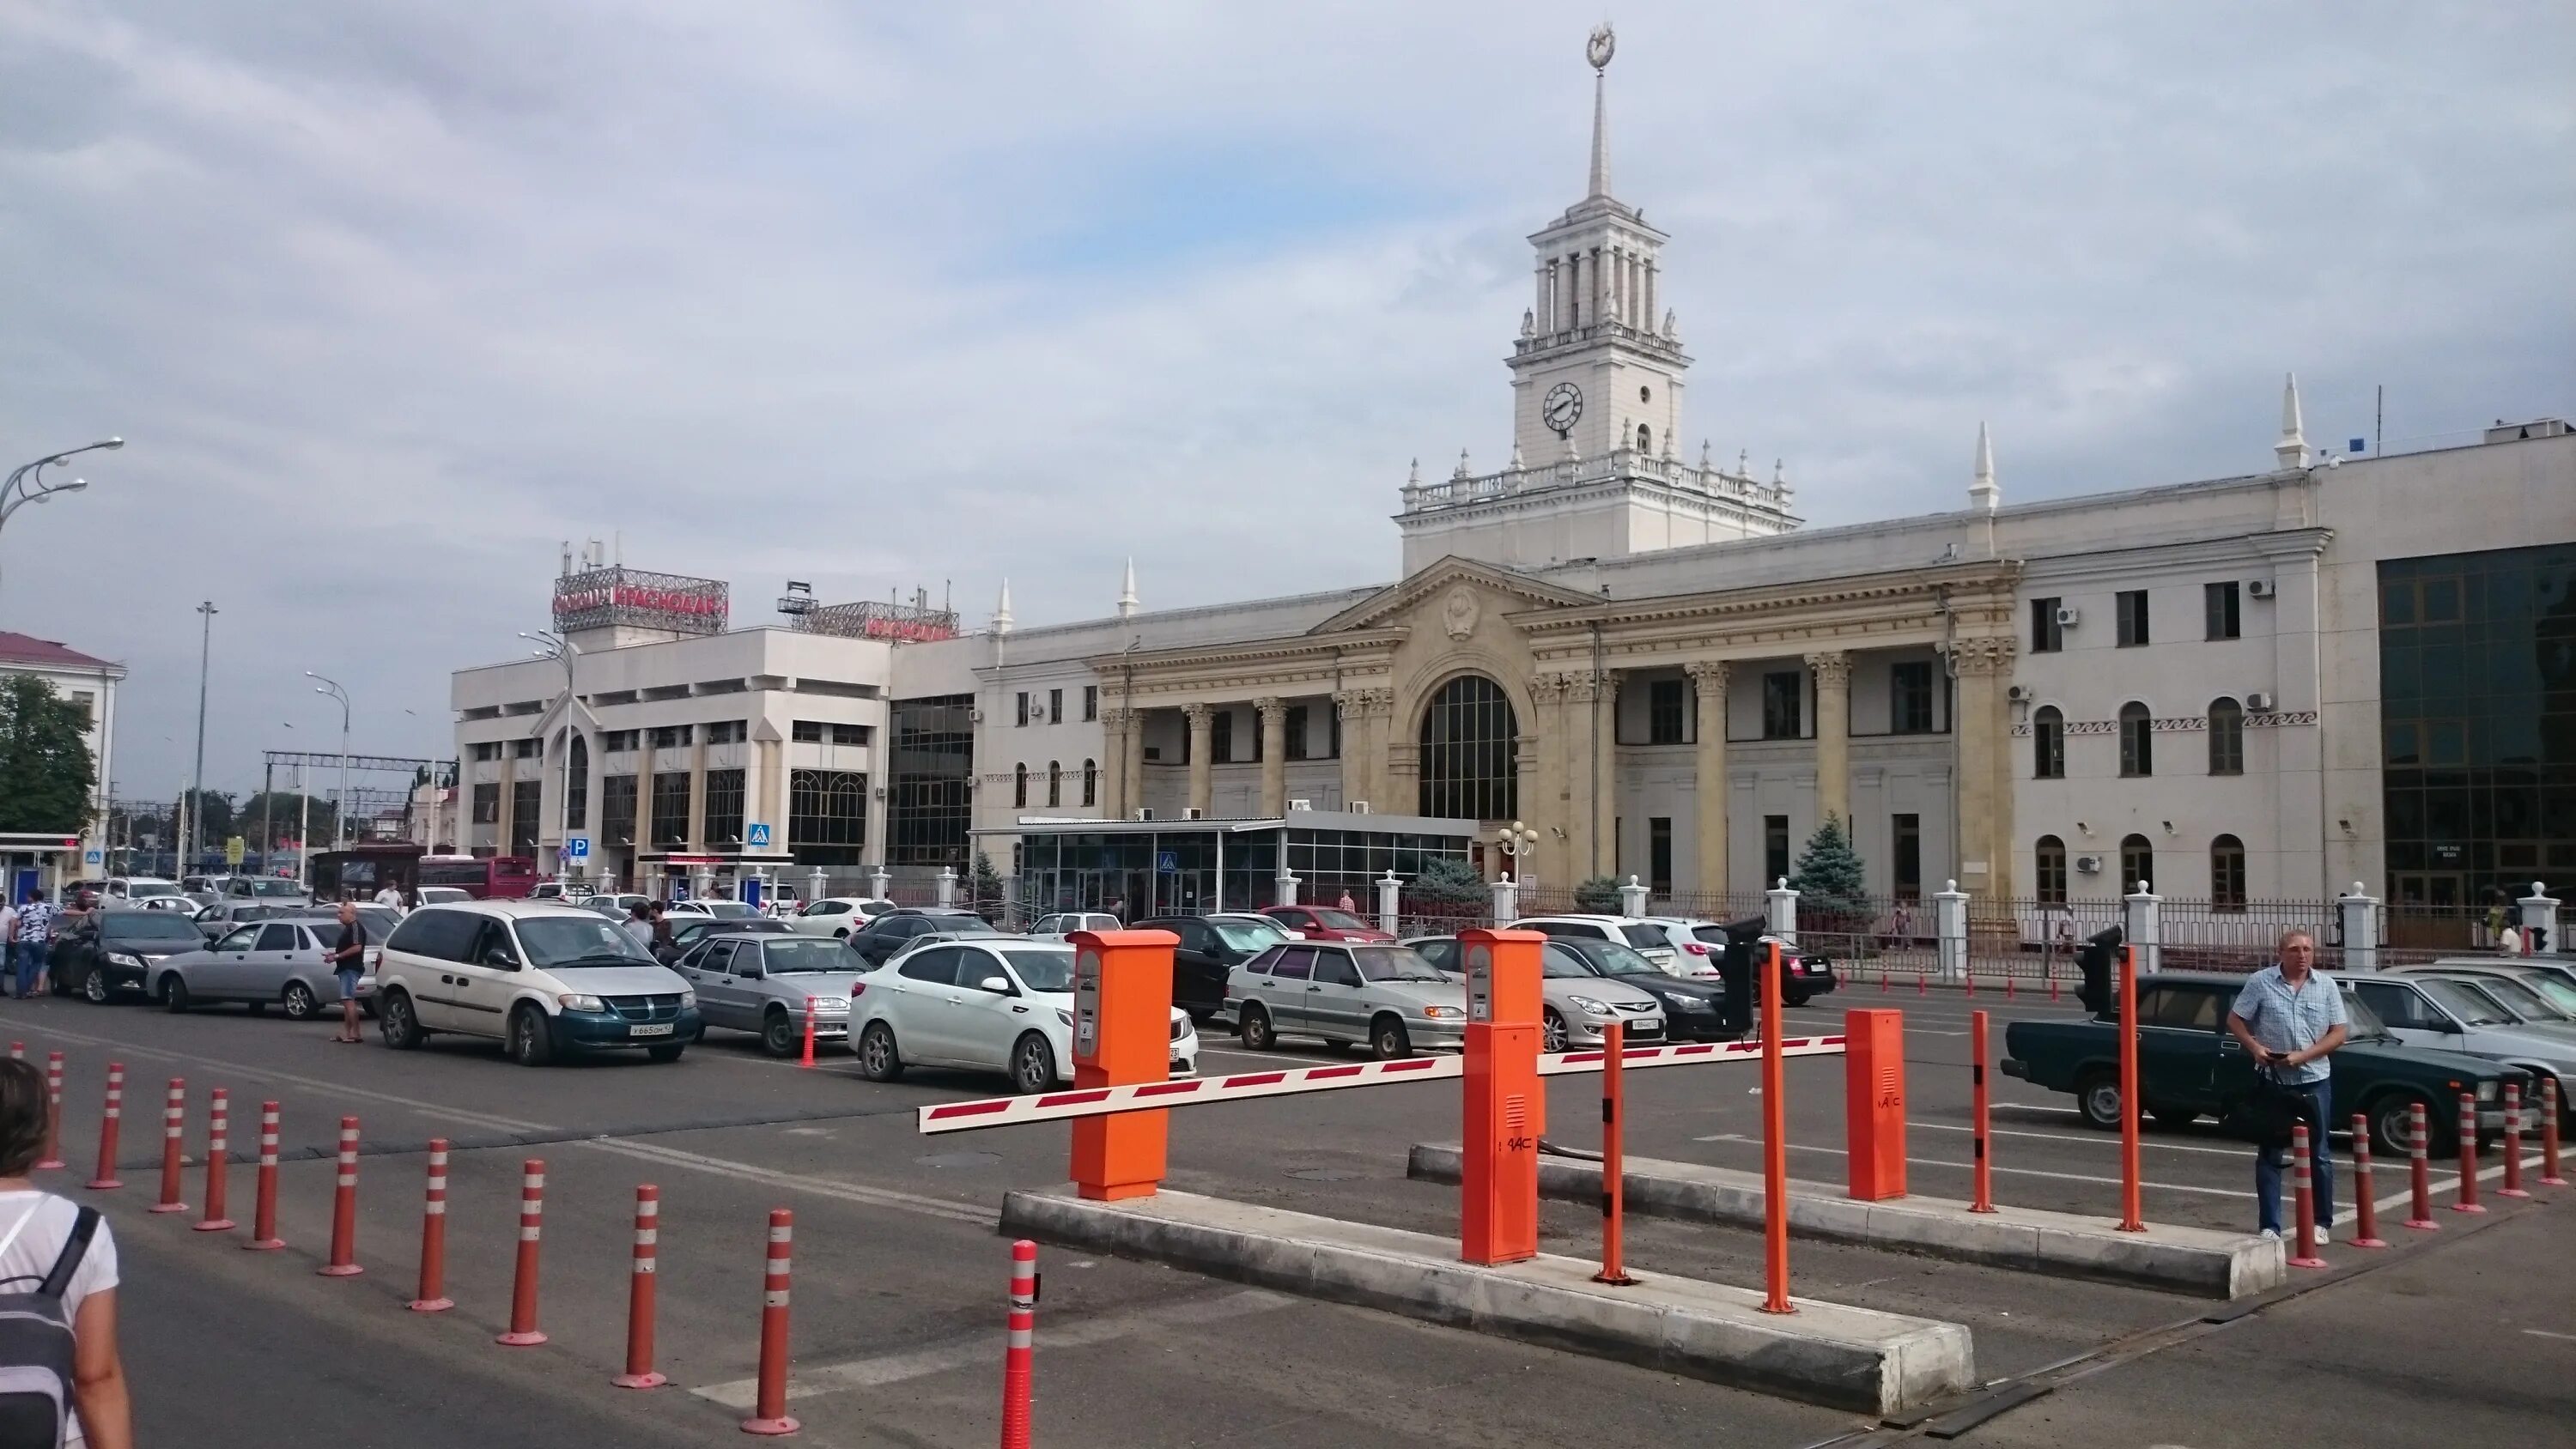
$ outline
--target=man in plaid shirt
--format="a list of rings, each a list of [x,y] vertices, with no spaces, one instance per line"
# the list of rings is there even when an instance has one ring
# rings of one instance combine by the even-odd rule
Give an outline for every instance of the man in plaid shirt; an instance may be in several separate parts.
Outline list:
[[[18,913],[18,933],[16,955],[16,994],[21,1000],[31,995],[45,977],[58,909],[45,900],[37,889],[30,887]]]

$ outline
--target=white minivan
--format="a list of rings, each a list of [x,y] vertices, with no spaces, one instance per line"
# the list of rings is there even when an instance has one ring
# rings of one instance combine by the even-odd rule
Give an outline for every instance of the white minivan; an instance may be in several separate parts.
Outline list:
[[[694,993],[680,976],[654,961],[621,925],[594,911],[540,901],[490,900],[425,906],[409,914],[385,939],[375,973],[377,1013],[383,1041],[399,1050],[417,1047],[428,1035],[443,1032],[502,1040],[511,1059],[528,1066],[591,1050],[641,1048],[656,1062],[677,1061],[703,1028]]]

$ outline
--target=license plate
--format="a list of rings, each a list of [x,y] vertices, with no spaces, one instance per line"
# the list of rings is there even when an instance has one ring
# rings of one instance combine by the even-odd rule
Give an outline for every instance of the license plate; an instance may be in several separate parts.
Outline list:
[[[668,1023],[630,1025],[628,1029],[631,1037],[650,1037],[671,1035],[674,1030],[674,1024]]]

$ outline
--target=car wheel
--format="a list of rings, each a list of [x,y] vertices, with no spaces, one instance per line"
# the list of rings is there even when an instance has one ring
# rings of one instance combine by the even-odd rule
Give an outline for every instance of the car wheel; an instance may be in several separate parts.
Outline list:
[[[85,1000],[94,1005],[106,1004],[112,999],[113,990],[104,967],[94,966],[83,976],[80,993]]]
[[[796,1053],[798,1046],[797,1027],[785,1010],[779,1009],[765,1013],[761,1035],[761,1044],[764,1051],[772,1057],[784,1058]]]
[[[2117,1076],[2106,1070],[2097,1069],[2088,1073],[2077,1082],[2076,1093],[2079,1112],[2085,1122],[2100,1130],[2117,1130],[2121,1125],[2121,1097]]]
[[[1561,1053],[1568,1049],[1570,1036],[1568,1028],[1563,1018],[1554,1008],[1544,1010],[1542,1028],[1542,1051],[1550,1053]]]
[[[646,1049],[648,1057],[652,1062],[666,1064],[680,1060],[688,1043],[673,1042],[650,1046]]]
[[[1238,1035],[1244,1046],[1252,1050],[1268,1050],[1277,1043],[1271,1020],[1265,1008],[1257,1004],[1247,1004],[1242,1011]]]
[[[418,1022],[415,1009],[406,992],[396,991],[384,995],[379,1015],[380,1035],[387,1046],[403,1051],[419,1047],[425,1036]]]
[[[1025,1033],[1015,1044],[1010,1059],[1010,1076],[1015,1090],[1021,1094],[1033,1094],[1047,1090],[1055,1084],[1057,1076],[1051,1048],[1042,1033]]]
[[[1793,1008],[1805,1007],[1811,999],[1811,993],[1801,990],[1792,990],[1784,993],[1783,999],[1786,1006]]]
[[[289,1020],[301,1022],[312,1019],[317,1013],[319,1004],[311,989],[303,982],[289,982],[283,991],[281,1001],[283,1012]]]
[[[2412,1144],[2412,1107],[2422,1099],[2399,1091],[2374,1103],[2366,1112],[2374,1151],[2391,1160],[2403,1160],[2409,1156]],[[2456,1130],[2447,1130],[2441,1114],[2431,1110],[2427,1105],[2427,1157],[2445,1157],[2456,1150]]]
[[[191,1007],[190,993],[184,979],[174,970],[163,975],[159,997],[165,1010],[174,1014],[185,1014]]]
[[[2148,1110],[2160,1126],[2170,1129],[2183,1129],[2196,1122],[2201,1114],[2196,1110],[2181,1107],[2149,1104]]]
[[[535,1067],[550,1064],[555,1054],[551,1033],[540,1008],[524,1005],[514,1011],[509,1021],[506,1042],[507,1053],[512,1060],[522,1066]]]
[[[862,1076],[874,1082],[891,1082],[900,1079],[904,1069],[894,1032],[882,1021],[869,1022],[861,1035],[857,1053]]]
[[[1381,1015],[1372,1021],[1369,1044],[1372,1055],[1380,1060],[1394,1060],[1411,1056],[1409,1036],[1403,1023],[1393,1015]]]

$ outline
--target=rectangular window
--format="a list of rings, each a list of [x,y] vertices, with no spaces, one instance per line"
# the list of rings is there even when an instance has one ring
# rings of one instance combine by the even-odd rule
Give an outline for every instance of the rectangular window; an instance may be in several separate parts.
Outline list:
[[[69,697],[70,704],[79,714],[84,732],[95,726],[95,708],[96,698],[94,693],[85,691],[75,691]]]
[[[1687,717],[1684,680],[1658,680],[1650,682],[1649,697],[1648,744],[1677,744],[1685,742],[1685,721]]]
[[[603,776],[600,834],[601,844],[632,847],[636,840],[638,778],[632,774]]]
[[[2205,584],[2206,639],[2211,640],[2231,640],[2241,637],[2239,584],[2233,580]]]
[[[2066,902],[2067,880],[2067,856],[2063,845],[2054,837],[2044,837],[2036,848],[2035,856],[2036,870],[2035,888],[2038,902],[2043,905],[2061,905]]]
[[[479,762],[494,761],[500,758],[501,746],[499,742],[477,742],[471,747],[473,760]]]
[[[1099,717],[1098,709],[1099,691],[1097,686],[1084,686],[1082,698],[1082,718],[1084,722],[1096,722]]]
[[[1802,737],[1802,675],[1795,671],[1765,673],[1763,677],[1763,739],[1796,739]]]
[[[789,844],[798,865],[859,865],[865,843],[865,818],[868,781],[864,772],[791,770]]]
[[[1673,844],[1672,819],[1668,817],[1649,817],[1649,885],[1658,894],[1668,894],[1672,889],[1672,848]]]
[[[1288,706],[1285,719],[1285,760],[1300,761],[1308,758],[1308,731],[1309,711],[1307,705]]]
[[[1920,815],[1915,813],[1892,814],[1892,850],[1894,870],[1894,893],[1899,899],[1919,900],[1922,894],[1921,831]]]
[[[2057,652],[2063,649],[2062,631],[2057,615],[2063,601],[2057,597],[2034,598],[2031,602],[2031,652],[2036,653]]]
[[[1063,722],[1064,708],[1064,692],[1060,687],[1048,690],[1048,723],[1059,724]]]
[[[639,747],[639,731],[631,730],[604,731],[599,735],[601,749],[604,753],[631,752]]]
[[[1018,691],[1017,696],[1017,725],[1024,727],[1031,722],[1031,694],[1027,691]]]
[[[499,784],[495,783],[477,783],[473,788],[472,809],[472,823],[479,825],[497,824],[499,819]]]
[[[511,741],[510,753],[513,758],[518,759],[539,758],[542,752],[542,740],[529,738]]]
[[[512,784],[512,814],[506,853],[518,856],[534,856],[541,808],[542,780],[518,780]]]
[[[1329,747],[1327,757],[1337,759],[1342,756],[1342,719],[1338,705],[1330,714],[1328,724]]]
[[[650,801],[650,842],[654,848],[685,847],[688,843],[688,813],[691,775],[684,771],[656,772],[652,778]]]
[[[1229,708],[1218,708],[1213,713],[1211,721],[1211,762],[1215,764],[1233,763],[1233,711]]]
[[[690,746],[693,738],[693,727],[688,725],[653,727],[648,733],[649,744],[655,751]]]
[[[707,771],[706,776],[704,818],[704,839],[711,848],[742,844],[743,838],[745,783],[745,770],[738,768]]]
[[[1790,850],[1788,817],[1784,815],[1765,815],[1764,820],[1764,889],[1790,874]]]
[[[967,832],[971,825],[970,787],[974,744],[973,699],[969,694],[895,701],[891,708],[892,776],[888,819],[890,864],[964,868],[970,859]]]
[[[1898,734],[1928,734],[1934,730],[1934,668],[1930,661],[1906,661],[1891,666],[1891,732]]]
[[[2141,647],[2151,643],[2148,610],[2148,592],[2144,590],[2126,590],[2115,594],[2117,637],[2116,642],[2119,647]]]
[[[822,721],[797,720],[791,724],[791,742],[819,742],[823,739],[824,725]]]
[[[711,745],[744,742],[747,738],[747,726],[744,720],[714,722],[705,726],[705,742]]]

